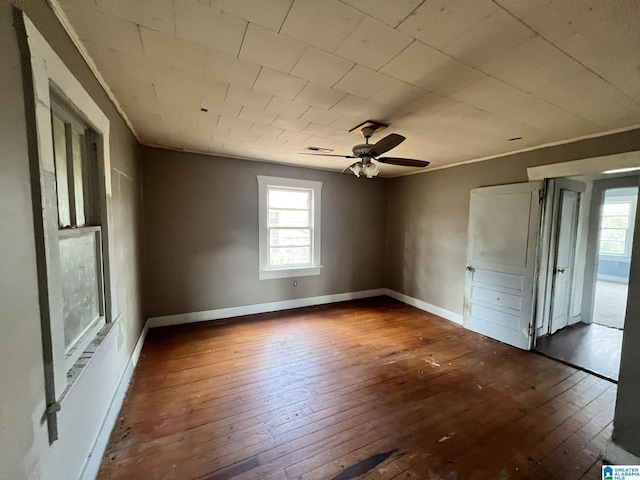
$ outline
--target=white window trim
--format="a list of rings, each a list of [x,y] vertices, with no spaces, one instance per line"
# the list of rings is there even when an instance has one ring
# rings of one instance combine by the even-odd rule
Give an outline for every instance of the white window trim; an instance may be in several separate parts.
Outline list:
[[[47,298],[48,318],[42,320],[49,324],[51,341],[47,349],[51,355],[53,366],[51,377],[45,374],[47,389],[51,388],[56,402],[61,402],[69,387],[67,376],[69,368],[64,342],[64,326],[62,316],[62,291],[56,276],[60,270],[60,261],[57,242],[58,234],[57,208],[50,205],[51,198],[47,198],[55,188],[55,172],[51,117],[51,106],[50,89],[54,88],[63,98],[97,134],[97,159],[102,186],[101,190],[103,240],[107,253],[103,260],[106,321],[113,322],[117,317],[117,308],[115,279],[112,273],[111,261],[115,258],[109,235],[111,228],[111,176],[109,142],[110,134],[110,122],[108,118],[43,37],[27,15],[23,14],[24,23],[29,47],[35,109],[37,149],[42,194],[43,236],[42,242],[45,250],[45,263],[46,291],[40,293]]]
[[[322,269],[321,262],[321,196],[322,182],[258,175],[259,230],[259,280],[320,275]],[[312,266],[279,268],[269,268],[268,261],[268,202],[267,195],[269,186],[292,188],[313,189],[312,221],[313,237]]]
[[[599,260],[618,261],[631,258],[632,244],[634,233],[634,221],[636,216],[638,195],[634,196],[612,196],[610,202],[606,202],[603,200],[602,206],[613,203],[630,203],[630,211],[628,216],[629,220],[629,225],[626,229],[625,242],[625,252],[620,254],[599,252],[600,237],[598,240],[598,250]]]

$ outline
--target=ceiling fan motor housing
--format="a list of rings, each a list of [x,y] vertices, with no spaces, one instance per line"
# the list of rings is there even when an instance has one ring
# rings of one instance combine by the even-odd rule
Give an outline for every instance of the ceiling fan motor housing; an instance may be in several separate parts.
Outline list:
[[[358,157],[362,157],[364,155],[369,153],[373,145],[369,144],[358,144],[353,147],[352,151],[354,156]]]

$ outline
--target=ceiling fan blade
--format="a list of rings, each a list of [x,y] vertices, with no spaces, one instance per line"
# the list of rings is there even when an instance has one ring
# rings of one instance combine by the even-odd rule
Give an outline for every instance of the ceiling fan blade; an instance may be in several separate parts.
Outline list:
[[[383,157],[375,159],[377,162],[395,165],[411,167],[424,167],[428,166],[431,162],[421,160],[401,158],[395,157]]]
[[[382,139],[372,146],[370,153],[374,158],[394,148],[404,141],[405,137],[401,135],[397,134],[390,134]]]
[[[320,154],[313,153],[299,152],[298,154],[302,155],[321,156],[333,157],[348,158],[357,158],[351,155],[344,155],[330,154],[326,154],[318,153]]]

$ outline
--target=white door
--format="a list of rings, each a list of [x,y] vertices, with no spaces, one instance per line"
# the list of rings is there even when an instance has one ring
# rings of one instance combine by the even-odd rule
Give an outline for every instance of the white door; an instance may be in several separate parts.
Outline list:
[[[522,349],[530,349],[532,344],[531,326],[537,243],[540,220],[540,198],[541,182],[528,183],[473,189],[471,193],[467,256],[467,268],[465,285],[464,326],[471,330]]]
[[[568,325],[569,321],[575,253],[578,218],[579,195],[577,192],[561,189],[559,201],[560,202],[555,259],[553,271],[552,291],[551,330],[552,334]]]

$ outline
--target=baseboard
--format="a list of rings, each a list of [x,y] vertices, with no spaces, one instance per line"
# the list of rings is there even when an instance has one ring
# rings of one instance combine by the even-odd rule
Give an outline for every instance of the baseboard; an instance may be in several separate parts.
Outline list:
[[[144,342],[149,328],[148,321],[145,324],[121,378],[116,391],[111,401],[109,408],[100,428],[99,432],[80,476],[80,480],[95,480],[111,433],[115,425],[136,365],[139,359]]]
[[[406,295],[390,289],[386,289],[386,294],[391,297],[396,299],[402,302],[451,321],[460,325],[463,325],[463,316],[453,312]]]
[[[171,315],[151,317],[147,320],[147,324],[151,328],[230,318],[240,316],[271,312],[296,308],[312,306],[371,297],[379,296],[387,294],[387,289],[377,289],[319,296],[249,305]]]
[[[608,465],[640,465],[640,457],[629,452],[613,441],[610,441],[606,448],[603,461],[603,464]]]

